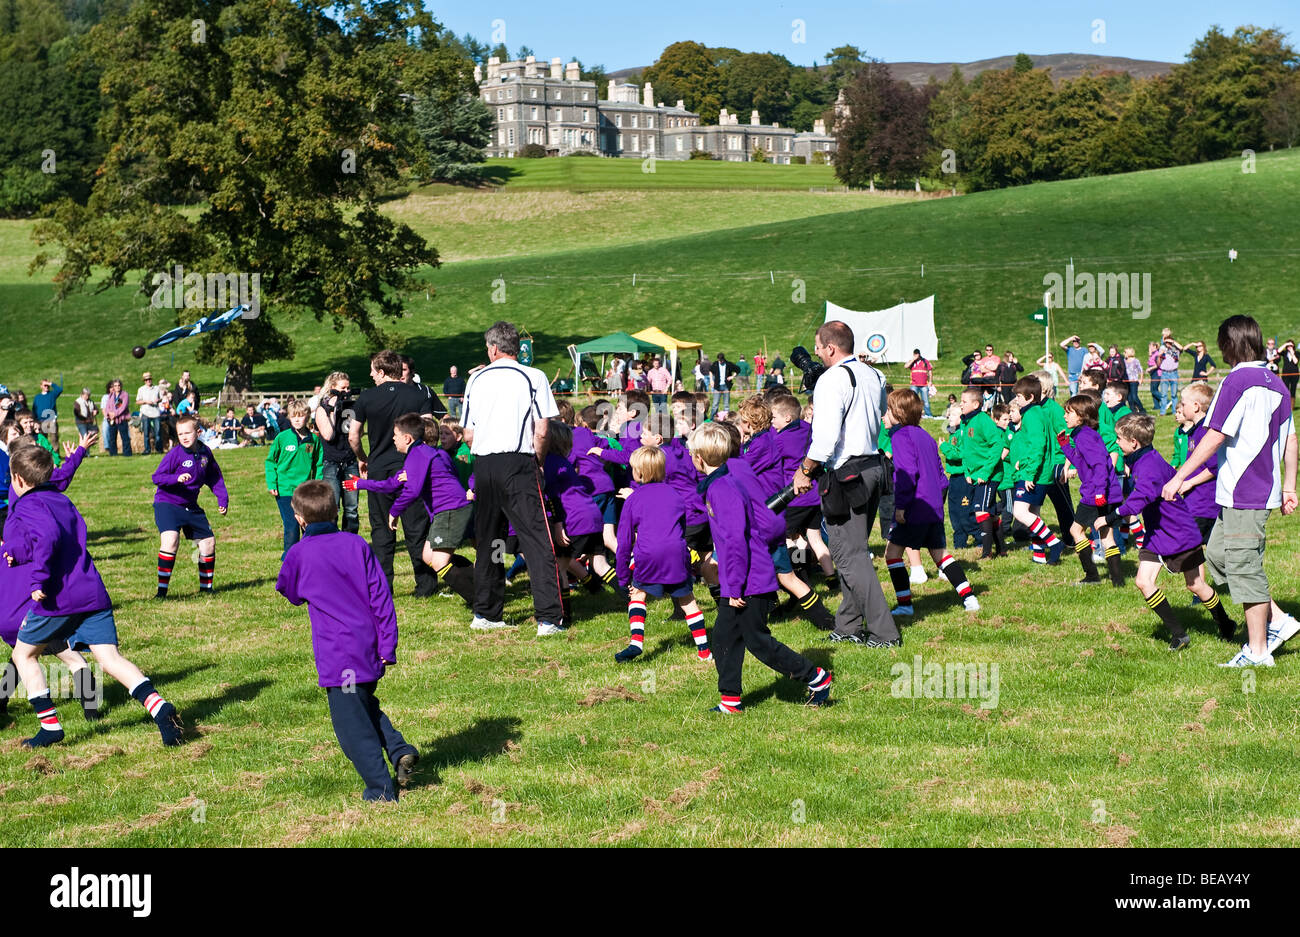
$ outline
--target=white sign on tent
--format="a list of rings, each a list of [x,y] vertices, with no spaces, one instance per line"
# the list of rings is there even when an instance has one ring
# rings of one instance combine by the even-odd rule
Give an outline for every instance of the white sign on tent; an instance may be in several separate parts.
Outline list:
[[[866,354],[876,363],[905,363],[911,360],[913,350],[919,348],[923,356],[932,360],[938,358],[938,341],[934,323],[934,295],[916,302],[899,304],[884,310],[872,311],[854,311],[826,301],[825,321],[843,321],[854,331],[855,354]]]

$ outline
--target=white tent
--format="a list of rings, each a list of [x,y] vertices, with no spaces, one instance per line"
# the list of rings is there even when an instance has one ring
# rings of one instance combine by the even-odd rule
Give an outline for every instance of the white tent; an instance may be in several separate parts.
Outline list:
[[[851,310],[826,301],[825,321],[843,321],[853,329],[855,340],[855,354],[866,354],[875,363],[905,363],[911,360],[913,350],[919,348],[923,356],[931,360],[938,358],[938,341],[934,323],[934,295],[912,303],[902,303],[884,310],[864,312]]]

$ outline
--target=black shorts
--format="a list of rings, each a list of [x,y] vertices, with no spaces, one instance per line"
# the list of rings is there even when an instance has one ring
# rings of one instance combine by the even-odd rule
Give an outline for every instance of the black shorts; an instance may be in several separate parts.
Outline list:
[[[690,525],[686,526],[684,532],[686,544],[692,553],[702,558],[712,552],[713,546],[711,535],[711,530],[708,524]]]
[[[1191,550],[1167,556],[1160,556],[1146,549],[1139,550],[1139,560],[1143,562],[1159,562],[1169,571],[1175,573],[1182,573],[1199,568],[1205,561],[1202,548],[1198,547]]]
[[[792,506],[787,508],[784,513],[786,524],[786,535],[788,539],[797,539],[809,530],[819,530],[822,518],[820,504],[812,504],[798,507]]]
[[[1106,526],[1113,526],[1118,521],[1118,517],[1110,506],[1099,507],[1093,503],[1081,501],[1076,507],[1074,513],[1074,519],[1085,531],[1093,529],[1098,520],[1103,520]]]
[[[1202,546],[1207,545],[1213,529],[1218,519],[1217,517],[1196,517],[1195,519],[1202,538]]]
[[[906,548],[923,549],[943,549],[947,547],[943,523],[910,524],[906,523],[895,523],[886,538],[889,543]]]
[[[563,556],[567,557],[589,555],[597,553],[603,554],[604,549],[603,534],[599,532],[577,535],[571,535],[569,545],[563,546],[556,542],[556,556]]]

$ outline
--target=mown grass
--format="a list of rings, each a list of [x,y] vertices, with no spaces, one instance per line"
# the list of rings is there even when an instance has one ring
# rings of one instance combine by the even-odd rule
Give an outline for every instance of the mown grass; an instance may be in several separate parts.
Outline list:
[[[543,159],[497,158],[487,160],[487,175],[492,182],[514,190],[548,188],[588,191],[604,189],[777,189],[806,190],[810,187],[839,186],[833,167],[812,165],[780,165],[768,163],[656,159],[652,161],[633,159],[576,158]]]
[[[164,750],[138,705],[110,684],[105,721],[89,726],[69,702],[60,707],[69,738],[41,756],[18,750],[17,739],[36,728],[28,705],[15,700],[0,754],[0,839],[11,845],[761,845],[1282,846],[1300,833],[1293,802],[1300,674],[1293,650],[1280,652],[1276,668],[1246,674],[1217,668],[1235,649],[1216,638],[1211,621],[1168,576],[1163,584],[1194,638],[1191,648],[1172,656],[1134,587],[1078,591],[1076,566],[1034,567],[1024,551],[990,564],[960,550],[984,610],[965,614],[942,581],[917,588],[917,616],[900,651],[834,647],[802,621],[775,621],[776,636],[835,672],[835,706],[819,712],[799,706],[804,689],[749,660],[745,672],[746,715],[722,719],[706,712],[716,701],[716,672],[696,662],[689,636],[660,602],[651,606],[645,656],[629,666],[611,659],[626,641],[626,611],[611,595],[574,597],[579,620],[567,635],[536,639],[526,582],[511,587],[506,612],[519,631],[484,635],[468,631],[468,614],[456,599],[415,600],[403,553],[398,562],[399,663],[379,685],[384,708],[423,755],[416,782],[397,805],[363,806],[357,777],[335,743],[312,663],[306,610],[292,608],[273,592],[280,541],[278,515],[264,488],[260,451],[221,452],[233,506],[224,520],[211,511],[219,537],[216,595],[204,601],[182,553],[170,602],[152,602],[155,540],[148,459],[90,459],[69,491],[88,519],[93,553],[114,598],[123,648],[177,704],[198,736],[181,750]],[[998,705],[985,710],[978,699],[907,699],[892,693],[895,663],[912,664],[916,654],[926,663],[998,665]],[[1267,565],[1277,596],[1292,611],[1300,561],[1295,520],[1273,517]],[[1161,420],[1162,445],[1167,451],[1172,422]]]

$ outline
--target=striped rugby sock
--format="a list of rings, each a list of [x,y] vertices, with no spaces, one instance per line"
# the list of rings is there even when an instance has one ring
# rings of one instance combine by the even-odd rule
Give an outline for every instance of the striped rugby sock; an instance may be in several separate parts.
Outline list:
[[[611,565],[608,569],[607,572],[600,577],[605,583],[612,586],[616,584],[617,578],[617,571],[615,567]]]
[[[1097,570],[1093,555],[1093,543],[1086,538],[1082,538],[1073,545],[1087,579],[1092,580],[1097,578]]]
[[[887,561],[887,567],[896,595],[898,606],[912,606],[909,572],[905,559],[901,559],[893,561]]]
[[[698,610],[694,614],[686,616],[686,622],[696,646],[698,656],[704,660],[708,660],[712,657],[708,642],[707,632],[705,624],[705,617],[702,611]]]
[[[215,568],[215,554],[206,557],[200,556],[198,564],[199,587],[201,592],[211,592],[213,589],[213,584]]]
[[[176,553],[167,553],[159,551],[157,562],[157,574],[158,580],[157,589],[160,594],[165,594],[168,590],[176,558]]]
[[[1172,607],[1162,589],[1158,588],[1150,595],[1145,597],[1147,603],[1169,630],[1172,636],[1177,637],[1185,635],[1185,631],[1175,617]]]
[[[1215,591],[1210,599],[1203,602],[1203,607],[1207,610],[1211,612],[1212,616],[1217,624],[1224,628],[1231,626],[1235,629],[1235,624],[1224,608],[1219,596]]]
[[[808,688],[815,693],[828,687],[832,684],[833,680],[831,673],[824,669],[819,667],[813,679],[808,682]]]
[[[167,702],[155,689],[152,683],[148,678],[144,678],[138,685],[130,690],[130,695],[143,705],[151,717],[156,718],[160,710]]]
[[[630,601],[628,605],[628,613],[630,633],[630,645],[635,646],[639,649],[643,647],[646,615],[646,606],[644,602]]]
[[[1053,533],[1048,525],[1040,518],[1036,518],[1034,523],[1029,528],[1032,536],[1042,543],[1045,548],[1050,550],[1056,546],[1060,541],[1058,537]]]
[[[721,695],[718,710],[727,713],[737,713],[743,711],[740,695]]]
[[[940,563],[940,570],[957,592],[960,598],[964,599],[974,594],[972,589],[961,565],[951,554],[944,556]]]
[[[47,690],[40,695],[30,698],[30,703],[40,722],[40,727],[36,735],[22,741],[22,745],[29,748],[44,747],[60,741],[64,738],[64,732],[51,699],[51,693]]]

